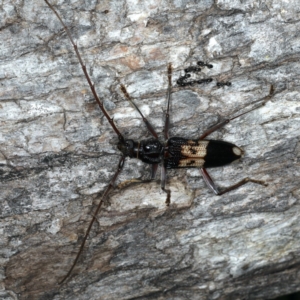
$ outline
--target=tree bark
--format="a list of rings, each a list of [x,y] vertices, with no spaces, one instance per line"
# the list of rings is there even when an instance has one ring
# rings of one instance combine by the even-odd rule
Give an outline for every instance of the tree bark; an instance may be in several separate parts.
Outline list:
[[[170,135],[196,139],[209,127],[240,109],[267,95],[272,84],[276,92],[265,106],[234,120],[207,138],[229,141],[243,148],[245,152],[243,159],[225,167],[208,170],[218,185],[227,187],[246,177],[266,181],[267,187],[250,183],[221,196],[214,195],[206,186],[198,169],[168,170],[167,187],[171,189],[171,206],[165,207],[165,193],[161,192],[159,181],[114,189],[105,200],[80,258],[68,282],[58,285],[71,266],[101,196],[117,169],[120,153],[117,147],[118,138],[95,102],[71,45],[59,21],[43,0],[5,1],[1,4],[0,61],[1,91],[0,95],[1,133],[0,143],[1,183],[1,299],[269,299],[300,290],[300,218],[299,209],[300,181],[299,177],[300,81],[300,29],[297,1],[149,1],[51,1],[70,29],[98,93],[111,117],[125,137],[139,140],[151,137],[138,114],[123,97],[119,84],[124,84],[138,106],[154,127],[163,142],[164,114],[166,108],[167,66],[169,62],[173,64]],[[203,68],[196,78],[214,78],[211,83],[182,87],[175,85],[184,68],[195,65],[198,60],[212,63],[213,69]],[[150,167],[135,159],[128,160],[116,184],[134,178],[150,178]],[[217,87],[216,82],[232,82],[231,86]]]

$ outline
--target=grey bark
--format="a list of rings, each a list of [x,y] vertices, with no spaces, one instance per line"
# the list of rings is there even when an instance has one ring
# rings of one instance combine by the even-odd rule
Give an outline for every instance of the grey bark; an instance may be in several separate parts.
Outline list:
[[[115,189],[106,200],[79,262],[67,284],[58,287],[57,282],[65,275],[75,256],[94,209],[116,169],[119,156],[116,136],[93,99],[71,45],[54,14],[42,0],[22,1],[4,1],[0,5],[0,77],[1,81],[0,104],[1,131],[0,140],[1,186],[1,299],[268,299],[300,290],[299,136],[300,118],[300,43],[299,6],[297,1],[129,1],[52,1],[70,28],[105,107],[125,136],[135,139],[150,137],[141,119],[121,94],[119,87],[123,82],[140,108],[162,136],[167,82],[166,68],[169,61],[174,67],[171,113],[171,136],[197,138],[204,130],[232,112],[268,94],[270,84],[274,85],[275,95],[264,107],[237,119],[210,137],[225,140],[241,146],[245,151],[244,159],[229,166],[211,170],[212,177],[222,186],[228,186],[247,176],[266,181],[269,185],[264,187],[250,183],[223,196],[216,196],[205,186],[198,169],[168,171],[168,186],[172,191],[172,204],[168,209],[159,182],[131,186],[123,190]],[[209,84],[183,88],[176,87],[176,80],[184,67],[195,65],[198,60],[210,61],[215,67],[206,73],[216,80],[233,82],[231,87],[218,88],[215,81]],[[117,183],[133,178],[149,176],[149,168],[135,159],[128,161]]]

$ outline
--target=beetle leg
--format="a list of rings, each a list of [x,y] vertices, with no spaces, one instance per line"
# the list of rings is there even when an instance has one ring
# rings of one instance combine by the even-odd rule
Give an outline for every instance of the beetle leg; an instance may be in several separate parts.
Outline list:
[[[247,177],[243,179],[237,183],[233,185],[228,187],[221,190],[218,188],[214,182],[205,168],[201,168],[200,170],[204,180],[208,187],[217,195],[222,195],[228,192],[236,189],[245,184],[249,182],[251,182],[262,185],[267,186],[268,184],[263,181],[252,179],[248,177]]]
[[[164,134],[165,140],[168,140],[169,138],[169,118],[170,102],[172,86],[172,67],[171,63],[169,63],[168,68],[168,82],[167,99],[167,107],[165,123],[164,130]]]
[[[127,180],[124,181],[119,184],[118,183],[118,188],[121,189],[122,189],[132,184],[139,183],[148,183],[155,180],[155,177],[157,172],[158,164],[152,164],[151,167],[151,177],[152,178],[143,180],[144,179],[135,178]]]
[[[164,165],[162,165],[161,170],[161,188],[166,194],[167,192],[166,205],[169,206],[170,204],[171,192],[170,190],[165,188],[166,180],[166,169]]]
[[[154,181],[155,181],[155,176],[157,171],[158,165],[159,164],[153,164],[152,166],[151,175],[151,179],[147,179],[145,180],[137,178],[124,181],[119,184],[118,187],[120,189],[127,187],[132,184],[141,183],[148,183]],[[161,168],[161,188],[167,195],[166,202],[165,202],[168,207],[170,203],[171,190],[165,188],[166,180],[166,169],[163,165]]]
[[[269,101],[272,96],[274,92],[274,88],[273,85],[271,85],[269,93],[267,96],[257,100],[252,103],[253,104],[261,102],[250,109],[246,111],[231,118],[228,118],[213,126],[204,132],[198,139],[201,140],[215,131],[221,128],[227,124],[231,121],[254,110],[255,110],[263,106]]]
[[[148,120],[142,113],[138,107],[133,101],[131,97],[128,93],[126,87],[123,85],[121,85],[121,90],[126,98],[129,102],[137,111],[140,115],[148,130],[157,140],[158,138],[158,136],[155,130]]]

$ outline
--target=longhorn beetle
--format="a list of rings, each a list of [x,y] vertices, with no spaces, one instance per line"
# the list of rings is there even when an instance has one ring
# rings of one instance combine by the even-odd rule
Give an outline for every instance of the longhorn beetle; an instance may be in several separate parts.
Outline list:
[[[106,111],[101,101],[96,92],[93,84],[74,41],[69,30],[53,6],[46,0],[44,0],[57,17],[62,25],[73,47],[87,81],[90,87],[92,93],[102,112],[112,127],[119,139],[117,146],[121,154],[117,169],[110,182],[103,194],[90,222],[87,230],[72,266],[64,277],[58,284],[62,284],[71,274],[82,252],[89,233],[104,200],[114,185],[118,176],[123,168],[126,157],[135,158],[139,159],[143,162],[151,165],[151,175],[150,180],[144,180],[136,179],[125,182],[125,184],[133,182],[148,182],[155,179],[157,171],[158,165],[161,164],[161,188],[166,194],[166,204],[170,205],[171,191],[165,188],[166,182],[166,170],[174,168],[199,168],[206,184],[216,195],[221,195],[237,188],[249,182],[267,186],[265,182],[253,179],[247,177],[233,185],[220,190],[210,176],[206,169],[213,167],[220,167],[228,164],[242,157],[244,151],[237,146],[228,142],[216,140],[205,140],[207,136],[226,125],[231,121],[264,105],[271,97],[274,91],[272,84],[270,90],[267,96],[257,100],[252,103],[256,105],[242,113],[224,120],[209,128],[196,139],[189,139],[178,137],[173,137],[169,138],[169,117],[171,93],[172,65],[168,64],[168,70],[167,107],[165,116],[164,133],[164,141],[160,143],[157,133],[133,101],[127,92],[125,86],[121,85],[121,89],[127,99],[139,113],[149,132],[154,137],[139,141],[134,141],[130,139],[125,139],[115,124],[113,120]],[[177,82],[179,86],[193,85],[195,83],[207,83],[213,80],[210,78],[197,81],[189,80],[189,72],[197,72],[201,69],[198,67],[190,67],[185,70],[186,74],[179,78]],[[214,66],[198,61],[198,65],[202,67],[212,68]],[[219,86],[230,85],[230,82],[216,84]]]

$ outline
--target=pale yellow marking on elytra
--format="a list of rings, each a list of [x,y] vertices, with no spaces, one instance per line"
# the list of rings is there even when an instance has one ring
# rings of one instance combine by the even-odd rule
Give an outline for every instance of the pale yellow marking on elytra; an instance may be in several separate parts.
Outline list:
[[[181,148],[181,154],[188,157],[199,157],[203,158],[206,156],[207,152],[207,146],[209,142],[210,141],[200,141],[194,142],[192,141],[188,141],[188,145],[182,145]],[[193,144],[191,143],[193,142]]]
[[[204,165],[205,161],[206,160],[199,158],[201,159],[182,159],[179,161],[179,165],[177,166],[182,167],[202,167]]]
[[[243,153],[241,149],[237,147],[233,147],[232,149],[233,153],[237,156],[242,156],[242,152]]]

